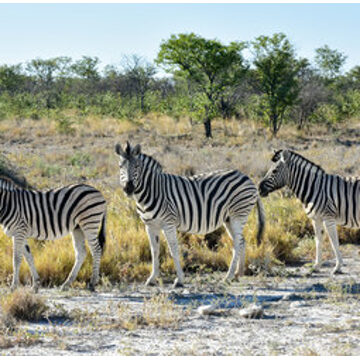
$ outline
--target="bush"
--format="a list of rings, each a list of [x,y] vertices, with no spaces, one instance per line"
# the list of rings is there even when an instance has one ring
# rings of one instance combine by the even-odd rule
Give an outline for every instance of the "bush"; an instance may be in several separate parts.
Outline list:
[[[340,102],[339,106],[343,117],[347,117],[360,116],[360,91],[358,90],[350,90],[339,98]]]
[[[43,298],[30,292],[29,290],[19,289],[4,297],[1,301],[2,308],[5,315],[9,315],[18,320],[36,321],[43,317],[47,309],[47,306]]]

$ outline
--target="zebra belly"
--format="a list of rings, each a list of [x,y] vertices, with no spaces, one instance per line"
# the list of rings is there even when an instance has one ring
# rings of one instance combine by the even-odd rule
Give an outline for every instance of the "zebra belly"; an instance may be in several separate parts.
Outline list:
[[[222,226],[224,222],[224,217],[220,217],[217,223],[210,221],[209,226],[205,217],[203,217],[199,225],[199,220],[195,219],[190,225],[188,221],[188,223],[182,222],[178,225],[177,229],[181,232],[193,234],[203,235],[207,234],[216,230]]]

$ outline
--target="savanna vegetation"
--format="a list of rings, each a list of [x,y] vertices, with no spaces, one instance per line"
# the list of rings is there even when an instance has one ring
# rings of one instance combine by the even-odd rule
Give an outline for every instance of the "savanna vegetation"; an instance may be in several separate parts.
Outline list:
[[[225,122],[232,118],[240,122],[247,120],[265,125],[275,136],[285,124],[295,124],[299,128],[310,128],[315,124],[332,125],[360,115],[360,66],[355,66],[344,74],[343,70],[347,55],[326,45],[314,50],[313,61],[298,56],[293,43],[282,33],[276,33],[270,36],[260,36],[249,42],[237,40],[227,45],[215,39],[207,39],[193,33],[184,33],[171,36],[160,44],[156,59],[152,63],[137,55],[126,56],[117,64],[102,65],[98,57],[85,56],[76,60],[63,56],[46,59],[37,58],[21,64],[0,66],[0,119],[11,118],[15,120],[50,118],[62,132],[71,131],[71,118],[66,115],[70,112],[84,118],[88,116],[109,117],[135,122],[149,113],[169,116],[177,120],[183,117],[203,124],[206,137],[212,137],[212,121],[217,118]]]
[[[360,165],[358,161],[360,102],[360,66],[356,67],[344,74],[342,69],[347,56],[326,46],[316,49],[315,63],[297,57],[294,46],[283,33],[261,36],[249,43],[237,41],[226,46],[217,40],[209,40],[195,34],[177,34],[162,42],[155,62],[151,63],[136,55],[123,58],[121,66],[107,65],[101,71],[99,58],[85,56],[79,60],[63,57],[32,60],[25,64],[0,66],[0,140],[4,166],[11,166],[24,175],[30,184],[39,189],[50,188],[76,182],[85,182],[100,188],[108,202],[107,245],[101,264],[102,284],[131,281],[143,281],[151,271],[151,255],[145,228],[136,213],[134,202],[119,189],[117,158],[114,152],[115,142],[128,140],[141,143],[145,152],[160,160],[166,171],[189,175],[222,168],[238,168],[258,182],[268,169],[272,148],[290,146],[323,166],[326,170],[347,175],[360,174]],[[274,194],[264,200],[267,217],[267,227],[264,242],[259,248],[256,244],[256,213],[252,213],[245,230],[247,245],[247,274],[272,273],[274,264],[297,262],[314,258],[315,246],[311,224],[305,215],[299,202],[285,190]],[[223,230],[204,237],[181,234],[182,264],[187,274],[227,270],[232,254],[231,240]],[[43,286],[61,285],[75,261],[70,237],[52,242],[29,241]],[[0,282],[9,284],[12,272],[12,240],[0,233]],[[173,263],[163,238],[161,248],[161,270],[165,282],[174,272]],[[74,286],[84,286],[91,274],[91,258],[89,254]],[[341,230],[341,241],[360,242],[359,232],[355,230]],[[27,265],[23,261],[20,278],[24,284],[31,280]],[[253,59],[247,59],[243,54],[249,48]],[[171,76],[159,76],[161,67]],[[333,256],[327,244],[324,256]]]

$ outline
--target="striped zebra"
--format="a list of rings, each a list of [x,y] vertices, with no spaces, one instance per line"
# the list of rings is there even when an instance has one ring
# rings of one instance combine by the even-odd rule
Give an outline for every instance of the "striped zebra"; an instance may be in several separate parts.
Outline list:
[[[316,257],[314,266],[314,270],[318,271],[321,265],[321,246],[325,228],[329,236],[336,259],[336,264],[333,270],[333,274],[341,272],[341,267],[343,263],[339,247],[337,228],[337,224],[347,227],[360,227],[360,179],[345,177],[333,174],[328,174],[319,166],[300,155],[292,151],[286,149],[276,151],[272,159],[274,163],[259,185],[259,191],[261,196],[266,196],[270,193],[287,185],[301,201],[307,215],[312,221],[315,233],[316,247]]]
[[[152,272],[145,285],[153,284],[159,273],[159,236],[162,229],[168,244],[170,252],[174,260],[177,276],[174,286],[182,286],[184,281],[184,274],[180,264],[177,237],[177,231],[199,234],[206,234],[215,230],[224,224],[233,241],[233,257],[228,271],[225,280],[230,280],[235,276],[243,275],[245,268],[245,242],[242,232],[252,208],[257,204],[259,225],[258,230],[258,243],[260,243],[263,233],[265,222],[264,210],[256,187],[249,177],[236,170],[218,172],[190,177],[179,176],[163,172],[162,167],[155,159],[142,153],[140,145],[132,147],[128,142],[124,151],[119,143],[114,149],[120,158],[120,185],[128,196],[132,196],[135,200],[137,205],[137,211],[145,225],[150,243],[152,258]]]
[[[27,242],[28,237],[43,240],[51,240],[62,237],[71,232],[76,256],[74,265],[67,279],[61,287],[63,291],[74,281],[86,256],[85,238],[87,239],[93,258],[93,270],[89,288],[93,290],[99,278],[100,259],[105,243],[106,202],[101,193],[93,187],[83,184],[72,185],[42,192],[24,187],[13,179],[6,176],[0,176],[0,222],[6,235],[13,238],[13,278],[11,289],[13,290],[19,285],[19,270],[23,254],[30,268],[34,290],[37,291],[39,284],[39,276],[36,270],[30,248]]]

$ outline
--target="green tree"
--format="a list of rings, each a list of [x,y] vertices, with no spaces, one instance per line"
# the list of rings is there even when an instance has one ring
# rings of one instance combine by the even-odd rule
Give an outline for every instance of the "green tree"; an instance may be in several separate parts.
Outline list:
[[[17,65],[4,65],[0,66],[0,92],[5,91],[10,92],[8,93],[13,94],[16,92],[24,85],[25,81],[25,77],[22,72],[22,68],[21,63]]]
[[[160,46],[160,50],[157,57],[156,63],[163,65],[166,71],[170,72],[177,76],[183,77],[189,80],[196,85],[200,102],[203,109],[203,120],[206,137],[212,137],[211,124],[212,119],[218,114],[220,96],[226,89],[239,83],[247,69],[241,52],[245,48],[245,44],[241,42],[232,42],[227,46],[216,40],[209,40],[190,32],[190,34],[185,34],[171,35],[170,39],[162,42]]]
[[[154,65],[148,62],[143,58],[137,55],[130,56],[124,56],[123,61],[124,77],[128,85],[128,91],[135,94],[137,98],[140,102],[140,108],[143,113],[145,110],[145,103],[144,103],[146,94],[149,90],[154,79],[154,75],[156,74],[156,69]]]
[[[328,79],[332,80],[341,73],[341,69],[345,62],[347,57],[342,53],[337,50],[330,49],[328,45],[324,45],[324,46],[315,50],[316,51],[315,62],[319,68],[323,76]]]
[[[254,62],[256,75],[265,101],[265,113],[268,117],[272,132],[275,136],[280,128],[283,122],[286,110],[294,104],[297,98],[299,90],[298,81],[298,74],[306,62],[297,60],[295,55],[295,51],[293,46],[283,33],[275,33],[272,37],[266,36],[259,36],[252,42],[255,58]]]
[[[55,86],[60,84],[60,82],[56,84],[57,80],[70,75],[69,71],[71,60],[71,58],[63,56],[65,57],[58,57],[46,59],[39,59],[41,58],[34,59],[27,63],[26,69],[29,74],[33,77],[36,83],[36,90],[44,94],[46,103],[46,107],[49,109],[54,107],[56,105],[54,103],[59,96],[64,84],[61,84],[61,86]]]
[[[72,64],[71,68],[75,75],[88,80],[91,81],[95,81],[99,80],[100,77],[98,69],[99,62],[100,62],[98,57],[83,56],[80,60],[78,60],[73,64]]]

